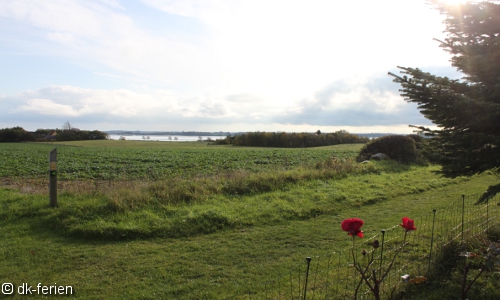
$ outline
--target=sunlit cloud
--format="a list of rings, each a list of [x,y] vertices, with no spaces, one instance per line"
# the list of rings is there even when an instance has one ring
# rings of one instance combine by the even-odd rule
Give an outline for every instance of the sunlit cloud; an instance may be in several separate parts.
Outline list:
[[[449,65],[449,55],[441,50],[432,38],[442,38],[442,17],[422,0],[342,1],[307,1],[144,0],[132,2],[115,0],[5,0],[0,3],[0,19],[5,25],[0,30],[0,60],[6,65],[1,74],[4,94],[0,99],[0,126],[14,126],[35,118],[41,122],[55,122],[48,117],[75,118],[79,121],[115,129],[119,126],[141,129],[185,126],[191,130],[218,127],[276,130],[321,127],[332,129],[336,126],[392,126],[399,128],[410,121],[425,122],[416,108],[404,102],[387,73],[398,65],[411,66],[454,74]]]
[[[51,100],[45,99],[37,99],[33,99],[27,100],[25,105],[21,105],[19,108],[14,110],[14,112],[30,111],[45,115],[56,115],[72,117],[79,115],[79,112],[74,109],[69,105],[65,105],[56,103]]]

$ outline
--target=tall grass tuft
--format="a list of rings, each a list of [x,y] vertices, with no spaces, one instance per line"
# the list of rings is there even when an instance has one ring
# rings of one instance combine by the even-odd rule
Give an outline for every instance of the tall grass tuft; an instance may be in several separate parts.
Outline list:
[[[118,211],[132,210],[144,206],[155,204],[167,205],[188,204],[203,201],[214,195],[236,196],[253,195],[280,190],[291,184],[316,179],[324,179],[343,178],[350,174],[362,174],[379,172],[374,164],[359,164],[351,159],[333,159],[318,163],[313,167],[304,166],[290,170],[278,170],[274,172],[258,173],[243,170],[210,176],[201,176],[190,178],[175,178],[152,182],[141,188],[113,191],[109,197],[109,204],[112,209]]]
[[[108,198],[108,206],[112,211],[121,212],[130,210],[134,210],[151,204],[155,199],[151,193],[145,193],[143,188],[139,187],[137,188],[121,188],[113,190],[109,193]]]

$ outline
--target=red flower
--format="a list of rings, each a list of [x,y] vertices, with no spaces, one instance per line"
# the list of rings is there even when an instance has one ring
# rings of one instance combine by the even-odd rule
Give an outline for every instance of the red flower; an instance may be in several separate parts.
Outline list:
[[[399,225],[406,229],[406,231],[410,231],[415,230],[417,229],[414,224],[414,220],[411,219],[407,217],[403,217],[402,220],[403,223]]]
[[[363,233],[360,229],[364,223],[364,221],[358,218],[350,218],[342,221],[341,224],[342,230],[348,232],[348,235],[353,236],[355,235],[361,238],[363,237]]]

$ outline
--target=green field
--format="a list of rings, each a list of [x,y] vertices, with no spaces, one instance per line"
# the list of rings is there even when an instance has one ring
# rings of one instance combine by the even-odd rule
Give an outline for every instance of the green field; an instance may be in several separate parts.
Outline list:
[[[4,282],[74,286],[76,299],[251,299],[264,299],[265,283],[286,274],[307,256],[321,256],[335,249],[347,249],[352,241],[340,229],[340,221],[348,217],[359,217],[366,221],[365,235],[370,236],[398,224],[404,215],[416,217],[447,206],[463,194],[470,195],[479,194],[498,180],[494,175],[486,174],[469,178],[445,179],[434,173],[436,166],[404,166],[389,162],[356,164],[351,159],[362,145],[343,145],[313,149],[272,149],[217,147],[198,142],[187,144],[122,141],[102,141],[97,144],[84,142],[61,144],[0,144],[2,158],[0,198],[1,277]],[[61,182],[58,208],[49,208],[46,186],[49,150],[58,147]],[[480,291],[474,290],[470,299],[485,299]],[[457,299],[457,295],[451,294],[439,299]]]
[[[342,158],[354,156],[362,145],[344,145],[323,147],[311,149],[270,149],[243,147],[209,146],[203,142],[155,142],[133,141],[85,141],[48,144],[31,143],[17,144],[0,144],[0,151],[5,159],[0,162],[0,177],[31,177],[46,176],[48,168],[48,154],[53,148],[57,148],[59,179],[65,180],[86,179],[158,179],[197,175],[204,176],[239,170],[245,170],[253,172],[267,171],[279,169],[288,169],[302,165],[311,165],[335,156]]]

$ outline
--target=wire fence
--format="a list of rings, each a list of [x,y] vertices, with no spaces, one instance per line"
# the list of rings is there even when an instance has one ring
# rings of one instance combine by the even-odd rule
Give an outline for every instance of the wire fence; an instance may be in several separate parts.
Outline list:
[[[375,299],[369,286],[361,277],[354,265],[365,266],[371,264],[369,269],[373,272],[366,276],[368,279],[379,278],[387,272],[383,282],[380,286],[380,297],[387,300],[403,288],[405,281],[416,282],[428,274],[445,247],[454,242],[462,244],[471,238],[487,234],[490,227],[500,222],[499,214],[500,210],[499,196],[482,203],[477,203],[478,196],[462,196],[462,198],[452,202],[447,208],[433,211],[414,219],[418,229],[410,232],[405,236],[405,231],[398,224],[362,241],[363,245],[374,244],[378,246],[362,251],[359,245],[339,251],[333,251],[322,256],[308,257],[297,263],[286,274],[267,282],[262,286],[248,290],[246,294],[236,296],[232,299]]]

